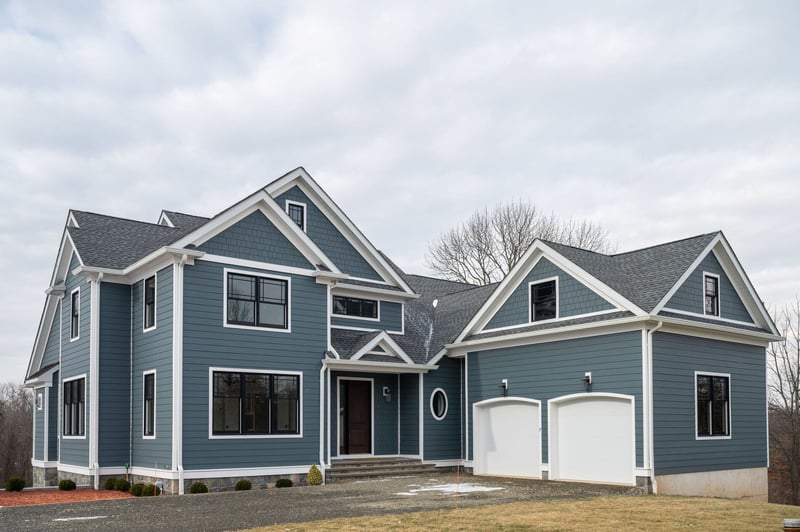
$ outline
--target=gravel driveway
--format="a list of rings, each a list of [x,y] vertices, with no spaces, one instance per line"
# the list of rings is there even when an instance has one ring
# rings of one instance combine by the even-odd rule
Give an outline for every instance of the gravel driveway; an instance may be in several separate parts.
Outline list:
[[[114,530],[136,528],[164,530],[237,530],[281,523],[320,520],[334,518],[409,512],[485,505],[524,501],[539,501],[614,495],[640,495],[636,488],[572,483],[522,480],[449,474],[434,474],[325,485],[210,494],[99,501],[69,504],[0,508],[0,530]]]

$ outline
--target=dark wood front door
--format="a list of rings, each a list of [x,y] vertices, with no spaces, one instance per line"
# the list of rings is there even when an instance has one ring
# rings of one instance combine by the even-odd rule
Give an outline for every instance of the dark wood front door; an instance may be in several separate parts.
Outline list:
[[[340,384],[340,409],[342,421],[341,425],[342,435],[340,439],[340,454],[371,454],[371,421],[372,402],[371,391],[371,381],[349,380],[343,380]]]

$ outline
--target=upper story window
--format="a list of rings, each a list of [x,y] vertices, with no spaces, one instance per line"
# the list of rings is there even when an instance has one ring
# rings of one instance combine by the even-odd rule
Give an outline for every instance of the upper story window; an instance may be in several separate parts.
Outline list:
[[[289,279],[266,277],[236,273],[227,273],[227,297],[226,324],[288,330],[289,326]]]
[[[696,373],[696,405],[697,437],[730,437],[730,404],[729,399],[730,375],[712,375]]]
[[[550,279],[540,282],[530,283],[530,321],[533,322],[554,319],[558,317],[557,296],[557,279]]]
[[[143,374],[143,436],[155,437],[155,417],[156,413],[155,404],[156,397],[155,392],[155,372],[151,372]]]
[[[706,315],[719,316],[719,277],[712,274],[704,274],[704,312]]]
[[[63,382],[63,419],[62,423],[64,436],[85,436],[85,377],[83,377]]]
[[[253,435],[300,434],[300,376],[295,374],[279,374],[214,371],[212,378],[212,393],[213,403],[211,424],[213,435]]]
[[[306,230],[306,205],[302,203],[287,200],[286,205],[286,211],[289,216],[300,229],[304,231]]]
[[[72,292],[71,296],[70,325],[70,339],[73,340],[79,338],[80,332],[80,291],[79,289]]]
[[[154,275],[144,280],[144,301],[143,324],[145,330],[154,328],[156,324],[156,276]]]
[[[341,296],[333,296],[333,314],[341,315],[360,318],[378,319],[378,301],[374,300],[365,299]]]

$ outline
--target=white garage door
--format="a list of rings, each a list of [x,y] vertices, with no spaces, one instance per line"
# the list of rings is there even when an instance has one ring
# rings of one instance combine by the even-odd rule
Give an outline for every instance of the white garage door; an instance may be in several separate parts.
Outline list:
[[[581,394],[549,400],[549,458],[550,478],[554,479],[629,484],[635,483],[634,400],[632,396],[612,394]]]
[[[473,410],[473,470],[475,474],[537,478],[541,476],[541,429],[540,401],[520,398],[498,398],[475,403]]]

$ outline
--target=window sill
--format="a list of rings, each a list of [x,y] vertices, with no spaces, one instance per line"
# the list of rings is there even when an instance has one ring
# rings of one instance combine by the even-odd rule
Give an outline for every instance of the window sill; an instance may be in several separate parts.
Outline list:
[[[257,331],[272,332],[285,333],[291,333],[291,327],[283,328],[262,327],[254,326],[243,325],[233,324],[226,323],[223,324],[224,328],[228,328],[248,330]]]
[[[707,440],[728,440],[732,439],[731,435],[708,436],[702,436],[696,435],[695,439],[698,441]]]
[[[301,438],[304,436],[301,434],[270,434],[248,435],[213,435],[209,435],[209,439],[278,439],[297,438]]]

